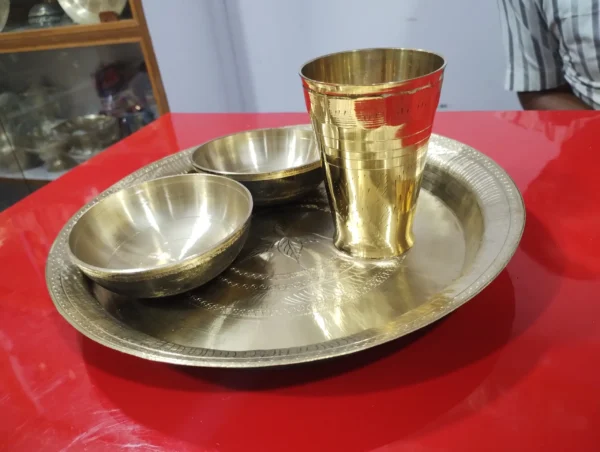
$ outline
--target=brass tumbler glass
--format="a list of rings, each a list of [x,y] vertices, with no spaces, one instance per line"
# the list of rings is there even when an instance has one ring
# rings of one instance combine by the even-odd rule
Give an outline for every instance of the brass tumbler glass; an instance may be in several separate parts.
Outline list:
[[[441,56],[422,50],[384,48],[348,51],[322,56],[305,64],[300,71],[307,107],[320,150],[326,177],[327,192],[335,224],[334,244],[339,250],[360,258],[386,259],[400,256],[412,247],[414,241],[412,227],[433,121],[440,97],[445,61]]]

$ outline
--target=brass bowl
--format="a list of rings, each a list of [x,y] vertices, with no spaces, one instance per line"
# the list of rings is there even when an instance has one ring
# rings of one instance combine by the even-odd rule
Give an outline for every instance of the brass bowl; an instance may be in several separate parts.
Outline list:
[[[136,298],[151,298],[178,294],[205,284],[226,269],[239,254],[247,238],[253,204],[250,193],[244,186],[228,178],[205,174],[186,174],[155,179],[117,192],[97,202],[79,218],[69,235],[68,244],[71,260],[86,275],[100,285],[114,292]]]
[[[54,128],[55,132],[69,136],[70,152],[73,156],[91,157],[92,155],[105,149],[119,140],[120,136],[120,131],[118,122],[116,118],[112,116],[91,114],[73,118],[62,123]]]
[[[51,27],[61,22],[64,12],[58,4],[48,3],[35,4],[29,11],[28,16],[28,23],[33,26],[42,28],[45,27]]]
[[[197,171],[226,176],[244,184],[251,192],[255,205],[266,205],[287,202],[301,197],[311,191],[323,181],[320,156],[313,130],[307,125],[253,130],[218,138],[201,145],[192,155],[192,164]]]

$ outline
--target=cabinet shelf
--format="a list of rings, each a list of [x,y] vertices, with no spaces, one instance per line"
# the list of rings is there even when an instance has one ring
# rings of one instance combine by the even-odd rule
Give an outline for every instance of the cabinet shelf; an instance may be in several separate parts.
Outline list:
[[[66,173],[68,170],[56,172],[49,172],[42,166],[17,172],[11,172],[4,169],[0,169],[0,180],[30,181],[37,182],[49,182],[54,180]]]
[[[142,40],[142,33],[138,24],[133,18],[118,21],[89,25],[69,25],[19,31],[9,31],[0,33],[0,53],[13,53],[54,49],[81,47],[138,42]]]

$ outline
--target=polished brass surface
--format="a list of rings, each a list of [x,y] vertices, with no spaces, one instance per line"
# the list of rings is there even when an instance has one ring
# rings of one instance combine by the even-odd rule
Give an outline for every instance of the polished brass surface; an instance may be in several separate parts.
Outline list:
[[[306,63],[301,70],[306,102],[322,156],[326,177],[327,191],[335,222],[334,244],[339,249],[355,257],[380,259],[401,256],[414,245],[413,223],[434,115],[439,101],[445,63],[443,57],[426,51],[406,49],[364,49],[327,55]]]
[[[430,324],[467,302],[493,280],[509,261],[519,242],[524,226],[524,208],[519,191],[506,173],[491,160],[462,143],[433,134],[415,219],[415,246],[405,257],[382,261],[354,259],[337,250],[331,242],[334,226],[326,196],[318,193],[293,204],[254,209],[250,235],[240,255],[226,271],[205,286],[184,294],[160,300],[139,300],[117,295],[89,282],[68,259],[68,236],[82,214],[78,212],[63,228],[51,249],[47,266],[47,284],[57,309],[74,327],[93,340],[112,348],[147,359],[194,366],[253,367],[291,364],[322,359],[360,351],[397,338]],[[135,173],[101,195],[100,200],[122,188],[157,177],[190,171],[191,149],[159,161]]]
[[[199,146],[192,156],[192,164],[196,170],[227,176],[244,184],[252,194],[255,205],[266,205],[287,202],[300,198],[316,188],[323,180],[320,157],[313,131],[306,125],[253,130],[218,138]]]
[[[71,259],[85,274],[102,286],[115,292],[134,297],[156,297],[177,294],[205,284],[227,268],[239,253],[246,239],[253,205],[250,193],[240,184],[224,177],[204,174],[193,174],[160,178],[118,191],[93,206],[83,214],[73,226],[68,242]]]

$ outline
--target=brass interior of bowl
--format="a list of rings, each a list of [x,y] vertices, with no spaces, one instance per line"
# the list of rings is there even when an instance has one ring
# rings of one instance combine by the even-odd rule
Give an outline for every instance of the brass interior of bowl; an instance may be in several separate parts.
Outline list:
[[[194,167],[199,170],[233,177],[247,175],[263,175],[267,177],[276,173],[284,172],[288,175],[293,172],[307,171],[316,167],[320,166],[320,156],[314,134],[308,126],[299,126],[248,131],[216,139],[200,146],[194,153],[192,159]]]
[[[252,200],[246,189],[237,182],[222,177],[196,174],[166,177],[147,182],[118,192],[101,201],[85,213],[73,228],[69,238],[69,246],[72,254],[81,264],[109,271],[146,271],[176,264],[214,249],[244,227],[252,211]]]

